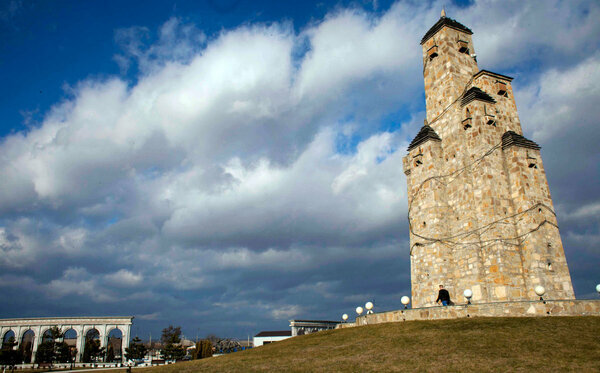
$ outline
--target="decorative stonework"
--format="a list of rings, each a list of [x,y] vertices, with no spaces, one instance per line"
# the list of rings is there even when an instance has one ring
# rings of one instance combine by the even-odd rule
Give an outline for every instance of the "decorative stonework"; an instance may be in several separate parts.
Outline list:
[[[444,284],[453,299],[461,300],[464,289],[472,289],[474,303],[536,300],[535,285],[544,285],[549,299],[575,299],[542,160],[539,145],[523,136],[511,84],[512,78],[478,68],[470,30],[456,21],[443,16],[427,33],[422,41],[427,116],[426,124],[412,142],[403,161],[408,186],[412,303],[415,307],[434,306],[439,284]]]

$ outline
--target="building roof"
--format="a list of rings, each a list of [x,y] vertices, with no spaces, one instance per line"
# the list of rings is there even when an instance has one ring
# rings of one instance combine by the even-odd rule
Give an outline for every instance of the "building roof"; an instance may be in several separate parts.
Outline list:
[[[526,148],[538,150],[542,148],[536,143],[513,131],[508,131],[503,134],[502,139],[502,149],[505,149],[513,145]]]
[[[482,75],[486,75],[493,76],[493,77],[505,80],[508,80],[509,82],[513,80],[513,78],[508,76],[497,73],[491,72],[492,71],[482,69],[473,76],[473,79],[475,79]]]
[[[491,103],[496,103],[496,100],[488,94],[477,87],[472,87],[464,94],[461,100],[461,107],[469,103],[474,100],[478,100]]]
[[[409,145],[408,150],[409,151],[421,144],[429,140],[441,141],[441,139],[433,129],[429,125],[424,125],[416,136]]]
[[[287,336],[291,337],[292,335],[291,330],[288,330],[284,331],[262,331],[256,335],[254,336],[257,337],[272,337]]]
[[[307,320],[293,319],[295,320],[290,320],[290,322],[295,322],[314,323],[333,323],[337,324],[341,322],[337,321],[321,320]]]
[[[423,37],[420,44],[422,44],[430,38],[441,29],[445,26],[464,32],[468,34],[474,34],[470,29],[453,19],[443,16],[427,31],[427,32]]]

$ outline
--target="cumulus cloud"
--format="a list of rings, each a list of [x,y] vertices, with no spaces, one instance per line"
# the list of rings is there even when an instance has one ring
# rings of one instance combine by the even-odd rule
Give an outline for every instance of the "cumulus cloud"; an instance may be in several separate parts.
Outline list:
[[[122,51],[114,57],[124,73],[135,67],[137,74],[133,83],[123,76],[84,80],[69,89],[69,95],[50,110],[39,127],[7,136],[0,141],[0,270],[0,289],[20,288],[15,278],[27,278],[23,290],[51,304],[54,297],[81,313],[93,313],[81,305],[81,299],[91,300],[97,309],[109,313],[134,313],[147,323],[195,322],[197,316],[226,333],[238,333],[231,321],[253,328],[294,317],[331,318],[369,299],[390,308],[410,289],[406,209],[406,185],[401,160],[424,115],[419,39],[439,16],[440,2],[421,5],[398,2],[382,13],[342,7],[296,31],[290,23],[248,24],[209,37],[197,26],[172,17],[156,32],[140,25],[115,31],[115,39]],[[597,45],[597,4],[556,2],[536,12],[529,5],[476,3],[461,9],[450,7],[447,13],[473,29],[481,68],[506,68],[524,80],[515,79],[516,98],[525,132],[543,146],[544,161],[559,214],[566,213],[563,237],[570,262],[578,269],[576,254],[588,252],[577,225],[598,217],[598,173],[597,126],[599,91],[592,83],[600,78]],[[572,185],[561,178],[591,172],[591,182]],[[565,139],[583,145],[565,152]],[[543,29],[549,16],[557,21],[556,27]],[[598,223],[589,226],[591,236],[598,234]],[[583,267],[573,280],[589,275]],[[556,52],[557,61],[543,59]],[[554,8],[565,11],[559,18]]]
[[[123,269],[116,272],[108,274],[104,276],[106,281],[115,285],[116,286],[122,286],[129,287],[133,286],[138,285],[142,282],[143,276],[139,274],[131,273],[133,272]]]

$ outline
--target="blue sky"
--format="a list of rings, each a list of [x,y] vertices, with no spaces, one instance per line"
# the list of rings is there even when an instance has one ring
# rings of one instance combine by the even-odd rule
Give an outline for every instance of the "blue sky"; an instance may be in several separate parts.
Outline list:
[[[479,67],[515,77],[513,85],[524,133],[540,144],[577,297],[594,296],[599,255],[596,243],[600,237],[599,113],[599,24],[600,7],[593,1],[548,1],[542,6],[512,2],[259,2],[241,1],[207,1],[49,2],[5,1],[0,3],[0,154],[0,292],[11,301],[0,304],[0,317],[135,314],[134,331],[145,337],[170,324],[181,325],[186,334],[246,337],[262,330],[285,329],[289,318],[337,319],[370,299],[381,309],[398,309],[400,297],[410,292],[405,180],[400,163],[407,145],[422,123],[425,109],[419,41],[445,6],[449,16],[472,28]]]
[[[39,121],[51,105],[61,100],[65,95],[64,85],[73,85],[86,78],[118,75],[122,72],[111,56],[120,52],[120,46],[115,41],[115,30],[139,25],[148,29],[143,42],[149,44],[157,40],[155,31],[170,17],[176,17],[186,23],[194,24],[209,37],[215,37],[223,30],[254,23],[290,22],[297,31],[312,21],[316,22],[333,9],[350,5],[381,13],[390,7],[392,1],[366,2],[286,2],[233,0],[217,1],[201,1],[129,1],[125,4],[115,1],[102,2],[94,1],[64,1],[56,2],[34,1],[4,1],[1,29],[2,40],[0,52],[5,58],[0,61],[3,81],[7,87],[0,95],[2,124],[0,130],[2,135],[25,128],[24,115],[31,115],[31,119]],[[125,75],[128,80],[136,81],[135,67]]]

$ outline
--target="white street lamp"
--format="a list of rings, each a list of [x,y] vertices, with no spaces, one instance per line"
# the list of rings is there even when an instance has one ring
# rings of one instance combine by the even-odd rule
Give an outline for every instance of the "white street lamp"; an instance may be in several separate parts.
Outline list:
[[[538,285],[534,288],[535,293],[539,296],[540,296],[540,300],[543,301],[543,296],[545,293],[545,288],[543,286],[539,285]]]
[[[347,314],[343,314],[342,317],[343,322],[347,322],[348,316]]]
[[[359,307],[356,308],[356,313],[360,316],[363,312],[363,308],[359,306]]]
[[[410,302],[410,298],[407,296],[403,296],[401,299],[401,303],[403,304],[405,309],[407,309],[407,307]]]
[[[366,310],[367,308],[367,314],[372,314],[373,312],[372,310],[374,305],[373,304],[373,303],[369,301],[365,305]]]
[[[473,294],[472,290],[468,289],[466,289],[463,294],[464,296],[467,300],[467,304],[471,304],[470,298],[471,299],[473,295]]]
[[[596,286],[596,290],[599,294],[600,296],[600,284],[597,284]]]

